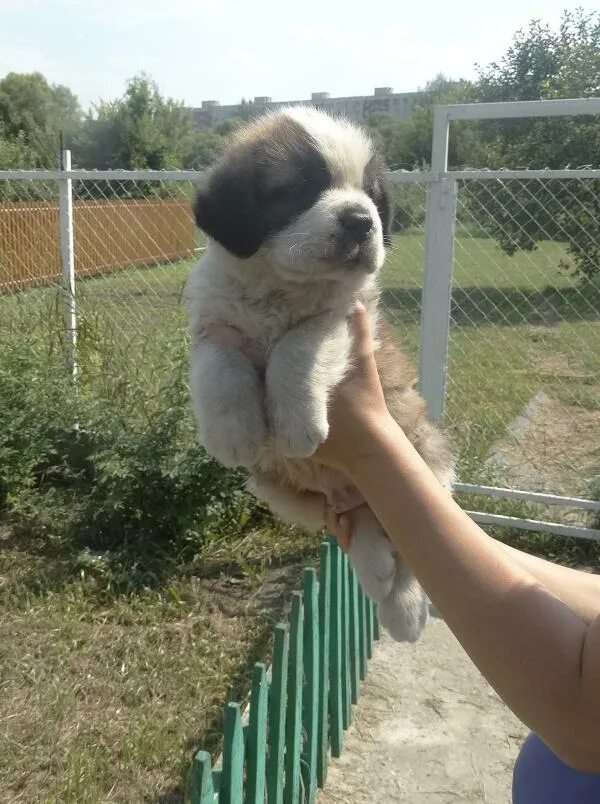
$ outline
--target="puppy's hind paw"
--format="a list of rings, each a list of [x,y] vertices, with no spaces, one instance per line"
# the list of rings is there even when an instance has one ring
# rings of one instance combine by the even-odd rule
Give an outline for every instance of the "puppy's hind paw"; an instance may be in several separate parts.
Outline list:
[[[378,607],[378,618],[380,623],[395,641],[416,642],[427,625],[429,615],[429,607],[427,597],[419,584],[415,579],[400,571],[389,595]]]
[[[383,603],[392,592],[396,570],[396,556],[391,543],[383,533],[371,533],[367,539],[357,535],[351,539],[348,555],[358,577],[362,589],[366,595],[376,603]]]

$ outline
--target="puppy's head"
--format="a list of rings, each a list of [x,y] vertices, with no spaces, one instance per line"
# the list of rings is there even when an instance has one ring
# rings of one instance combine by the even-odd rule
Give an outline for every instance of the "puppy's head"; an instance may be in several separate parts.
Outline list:
[[[391,218],[390,195],[379,160],[367,135],[353,125],[309,108],[300,107],[287,109],[256,121],[237,134],[224,156],[209,174],[204,185],[199,188],[194,210],[198,226],[237,258],[246,259],[259,252],[286,279],[326,278],[343,280],[348,271],[371,273],[382,265],[384,254],[384,243],[389,241]]]

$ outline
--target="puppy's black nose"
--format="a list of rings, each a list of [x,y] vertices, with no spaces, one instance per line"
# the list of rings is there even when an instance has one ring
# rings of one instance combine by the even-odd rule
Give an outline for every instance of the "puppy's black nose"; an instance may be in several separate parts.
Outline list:
[[[373,227],[373,221],[371,215],[363,210],[350,208],[342,212],[340,216],[340,222],[343,228],[356,239],[357,243],[365,240]]]

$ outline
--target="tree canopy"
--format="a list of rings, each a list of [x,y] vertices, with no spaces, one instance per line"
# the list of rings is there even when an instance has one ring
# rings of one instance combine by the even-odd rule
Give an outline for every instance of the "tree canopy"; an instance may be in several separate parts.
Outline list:
[[[474,215],[484,205],[492,234],[506,253],[513,253],[518,249],[533,249],[541,239],[566,240],[575,272],[588,278],[600,272],[600,180],[569,181],[506,182],[490,188],[473,185],[470,202]],[[500,62],[479,70],[477,99],[484,101],[506,100],[513,101],[600,96],[600,12],[566,11],[556,31],[538,20],[532,21],[526,30],[518,32]],[[485,122],[479,128],[487,166],[493,168],[573,168],[600,165],[600,127],[597,117],[581,116]]]
[[[78,135],[82,118],[82,111],[76,97],[67,87],[58,84],[50,85],[41,73],[20,74],[12,72],[0,80],[0,143],[0,152],[8,153],[8,143],[12,143],[12,152],[16,154],[17,162],[25,161],[27,167],[55,167],[59,156],[59,132],[63,131],[66,138],[71,139]]]
[[[143,73],[130,81],[122,98],[112,101],[101,101],[84,121],[81,140],[75,148],[78,163],[85,166],[100,168],[147,169],[170,169],[203,167],[213,161],[219,150],[221,138],[218,133],[200,129],[195,123],[188,109],[180,102],[162,96],[157,85]]]

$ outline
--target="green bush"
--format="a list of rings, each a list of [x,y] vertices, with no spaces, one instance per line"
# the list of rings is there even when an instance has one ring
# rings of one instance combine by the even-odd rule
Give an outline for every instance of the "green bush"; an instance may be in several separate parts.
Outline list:
[[[83,322],[79,351],[82,365],[78,382],[72,383],[65,368],[59,322],[48,305],[44,337],[32,338],[33,327],[29,315],[13,317],[11,327],[0,327],[0,514],[18,537],[33,540],[44,550],[53,547],[69,552],[110,551],[122,559],[125,552],[138,563],[159,550],[193,554],[203,540],[225,529],[240,531],[257,522],[265,513],[243,490],[243,474],[223,469],[197,445],[194,423],[188,404],[186,347],[180,332],[173,338],[156,334],[151,347],[124,348],[95,322]]]

